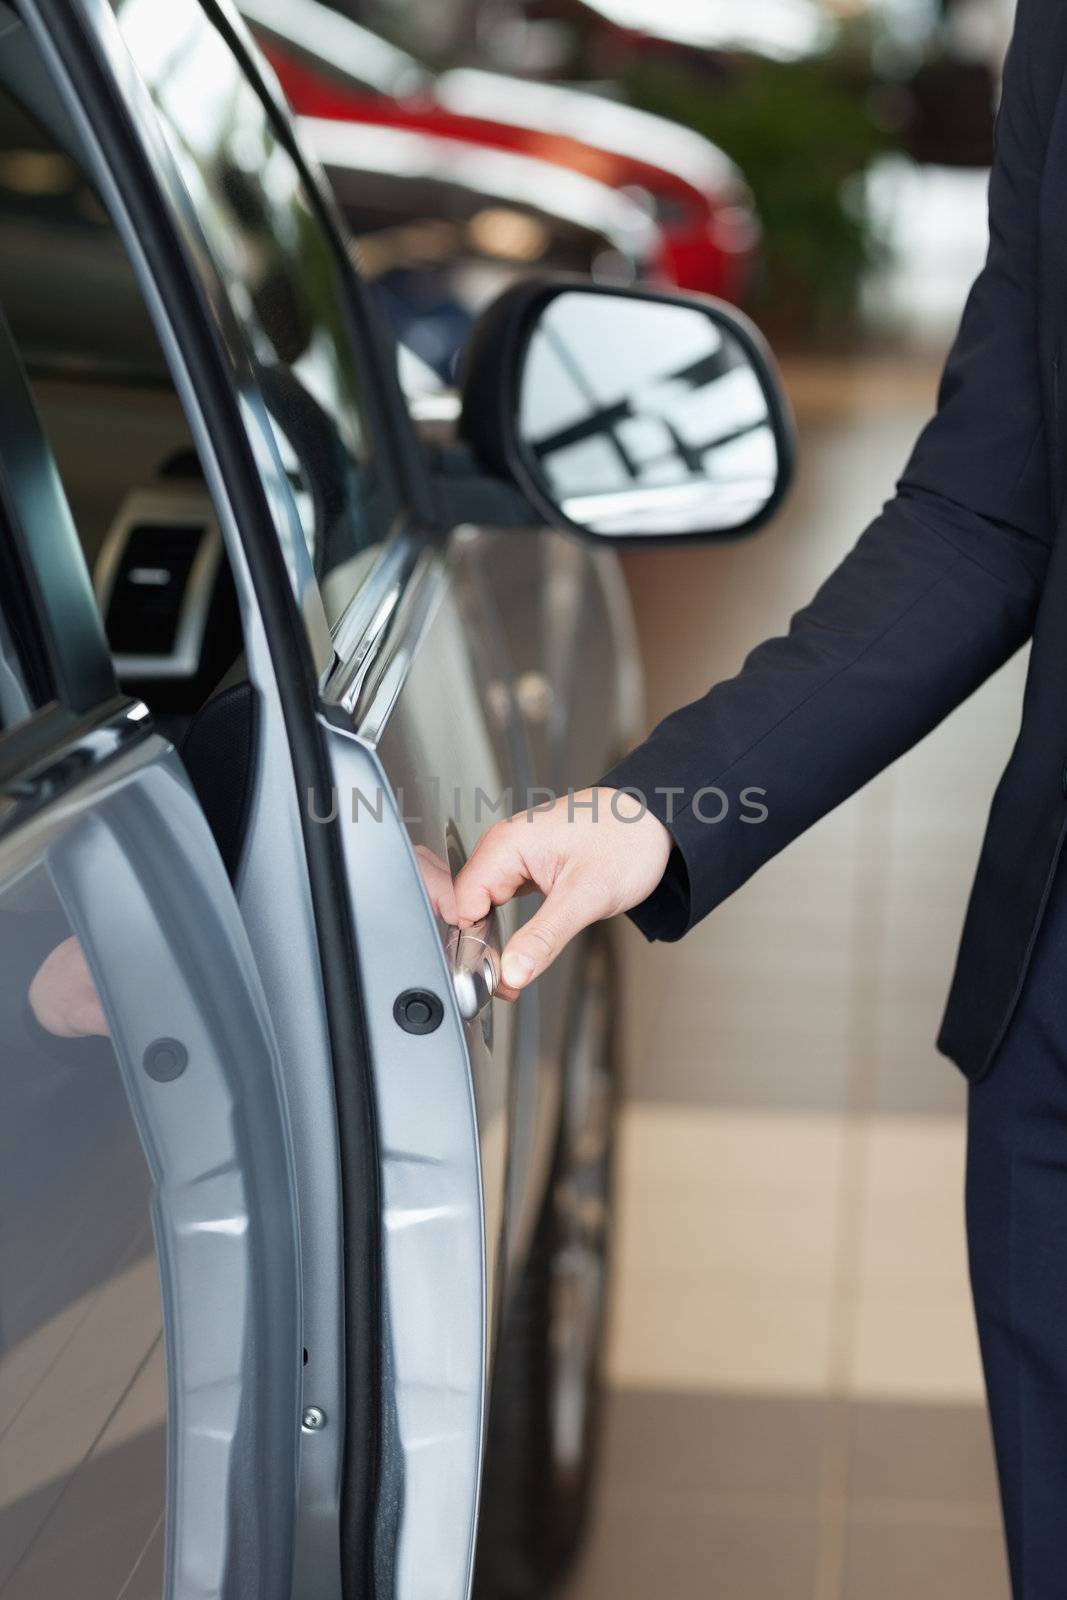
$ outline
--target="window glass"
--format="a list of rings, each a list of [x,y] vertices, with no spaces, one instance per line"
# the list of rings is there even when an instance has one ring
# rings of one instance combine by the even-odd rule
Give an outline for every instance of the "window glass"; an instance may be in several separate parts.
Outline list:
[[[149,705],[163,731],[179,742],[191,717],[241,655],[243,642],[239,611],[213,508],[186,420],[135,275],[110,218],[87,179],[79,150],[65,148],[52,130],[64,126],[49,107],[46,79],[7,59],[0,43],[0,306],[23,365],[49,448],[58,468],[89,574],[93,581],[121,687]],[[40,674],[25,673],[35,627],[24,589],[5,568],[14,546],[7,538],[0,569],[0,725],[9,729],[50,695],[32,694]],[[47,541],[54,531],[46,523],[20,528],[27,542]]]
[[[0,1590],[29,1596],[78,1595],[80,1600],[158,1600],[164,1585],[167,1390],[149,1172],[106,1019],[66,902],[69,824],[12,830],[0,843]],[[62,125],[46,95],[47,79],[14,27],[0,39],[0,302],[62,472],[89,566],[134,477],[186,435],[126,259],[76,157],[61,148],[45,124]],[[17,726],[45,699],[34,662],[35,602],[15,566],[15,531],[0,520],[0,734]],[[36,524],[20,523],[21,538],[47,542],[55,530],[44,514]],[[146,445],[165,405],[167,442]],[[20,463],[4,458],[9,478]]]
[[[316,213],[300,170],[278,138],[273,120],[224,38],[209,21],[198,0],[111,0],[124,40],[153,99],[203,231],[214,268],[226,286],[273,425],[282,464],[299,491],[303,534],[332,625],[351,599],[392,519],[392,504],[370,432],[365,370],[352,328],[348,298],[333,241]]]
[[[4,616],[0,613],[0,732],[8,730],[29,716],[34,710],[22,666]]]
[[[163,1592],[166,1455],[166,1393],[161,1306],[151,1220],[149,1174],[103,1011],[55,884],[50,852],[11,871],[0,848],[0,1410],[0,1584],[28,1597],[75,1595],[81,1600],[157,1600]]]

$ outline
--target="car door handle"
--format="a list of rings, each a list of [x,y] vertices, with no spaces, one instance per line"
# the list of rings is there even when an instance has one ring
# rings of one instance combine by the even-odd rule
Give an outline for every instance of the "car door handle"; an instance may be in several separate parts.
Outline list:
[[[468,928],[453,927],[449,933],[446,946],[454,991],[461,1016],[465,1022],[473,1022],[488,1007],[500,982],[500,947],[495,914]]]

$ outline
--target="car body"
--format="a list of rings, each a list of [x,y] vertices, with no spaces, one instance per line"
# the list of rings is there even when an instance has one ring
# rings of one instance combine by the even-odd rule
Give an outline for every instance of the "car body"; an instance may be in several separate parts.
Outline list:
[[[732,0],[681,0],[669,8],[658,7],[654,0],[533,0],[528,10],[532,27],[557,27],[561,25],[579,28],[586,49],[594,58],[620,66],[636,55],[705,52],[715,56],[754,55],[785,61],[802,60],[826,50],[837,34],[836,19],[814,0],[753,0],[741,7]]]
[[[318,0],[249,0],[244,9],[294,108],[303,115],[391,126],[521,152],[644,196],[665,238],[664,267],[675,284],[743,302],[758,256],[759,228],[750,193],[734,163],[704,137],[664,119],[592,93],[473,69],[453,69],[433,78],[413,60]]]
[[[606,768],[637,731],[640,693],[630,612],[616,559],[597,534],[737,532],[777,504],[790,441],[757,336],[718,304],[566,278],[516,282],[477,323],[458,432],[439,413],[420,435],[399,386],[396,343],[355,268],[340,215],[230,0],[0,0],[0,1456],[0,1589],[14,1600],[237,1600],[494,1598],[543,1593],[577,1543],[590,1480],[610,1216],[619,996],[610,939],[589,929],[514,1006],[496,994],[500,949],[533,901],[499,907],[474,929],[456,926],[451,881],[484,826]]]

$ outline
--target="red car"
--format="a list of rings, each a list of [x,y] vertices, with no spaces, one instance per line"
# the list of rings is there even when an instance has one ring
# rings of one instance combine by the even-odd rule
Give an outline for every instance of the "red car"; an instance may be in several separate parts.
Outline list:
[[[244,12],[295,110],[302,115],[403,128],[530,155],[587,174],[610,186],[644,197],[664,236],[662,272],[679,286],[711,293],[735,302],[743,300],[756,262],[760,232],[750,193],[739,170],[714,144],[687,128],[592,93],[469,69],[455,69],[435,77],[406,54],[317,0],[240,0]]]

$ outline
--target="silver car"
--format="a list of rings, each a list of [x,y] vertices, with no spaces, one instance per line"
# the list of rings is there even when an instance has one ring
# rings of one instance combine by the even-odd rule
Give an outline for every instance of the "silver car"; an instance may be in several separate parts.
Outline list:
[[[450,925],[451,877],[484,826],[604,769],[637,732],[640,699],[630,619],[611,540],[738,533],[770,514],[789,474],[789,431],[766,355],[750,329],[715,304],[545,280],[512,287],[475,328],[458,421],[420,434],[403,401],[385,320],[355,274],[333,205],[229,0],[0,0],[0,1530],[3,1600],[284,1600],[445,1600],[539,1593],[575,1548],[589,1480],[604,1299],[618,995],[610,942],[590,934],[516,1007],[494,998],[499,948],[516,924],[511,906],[471,930]]]

